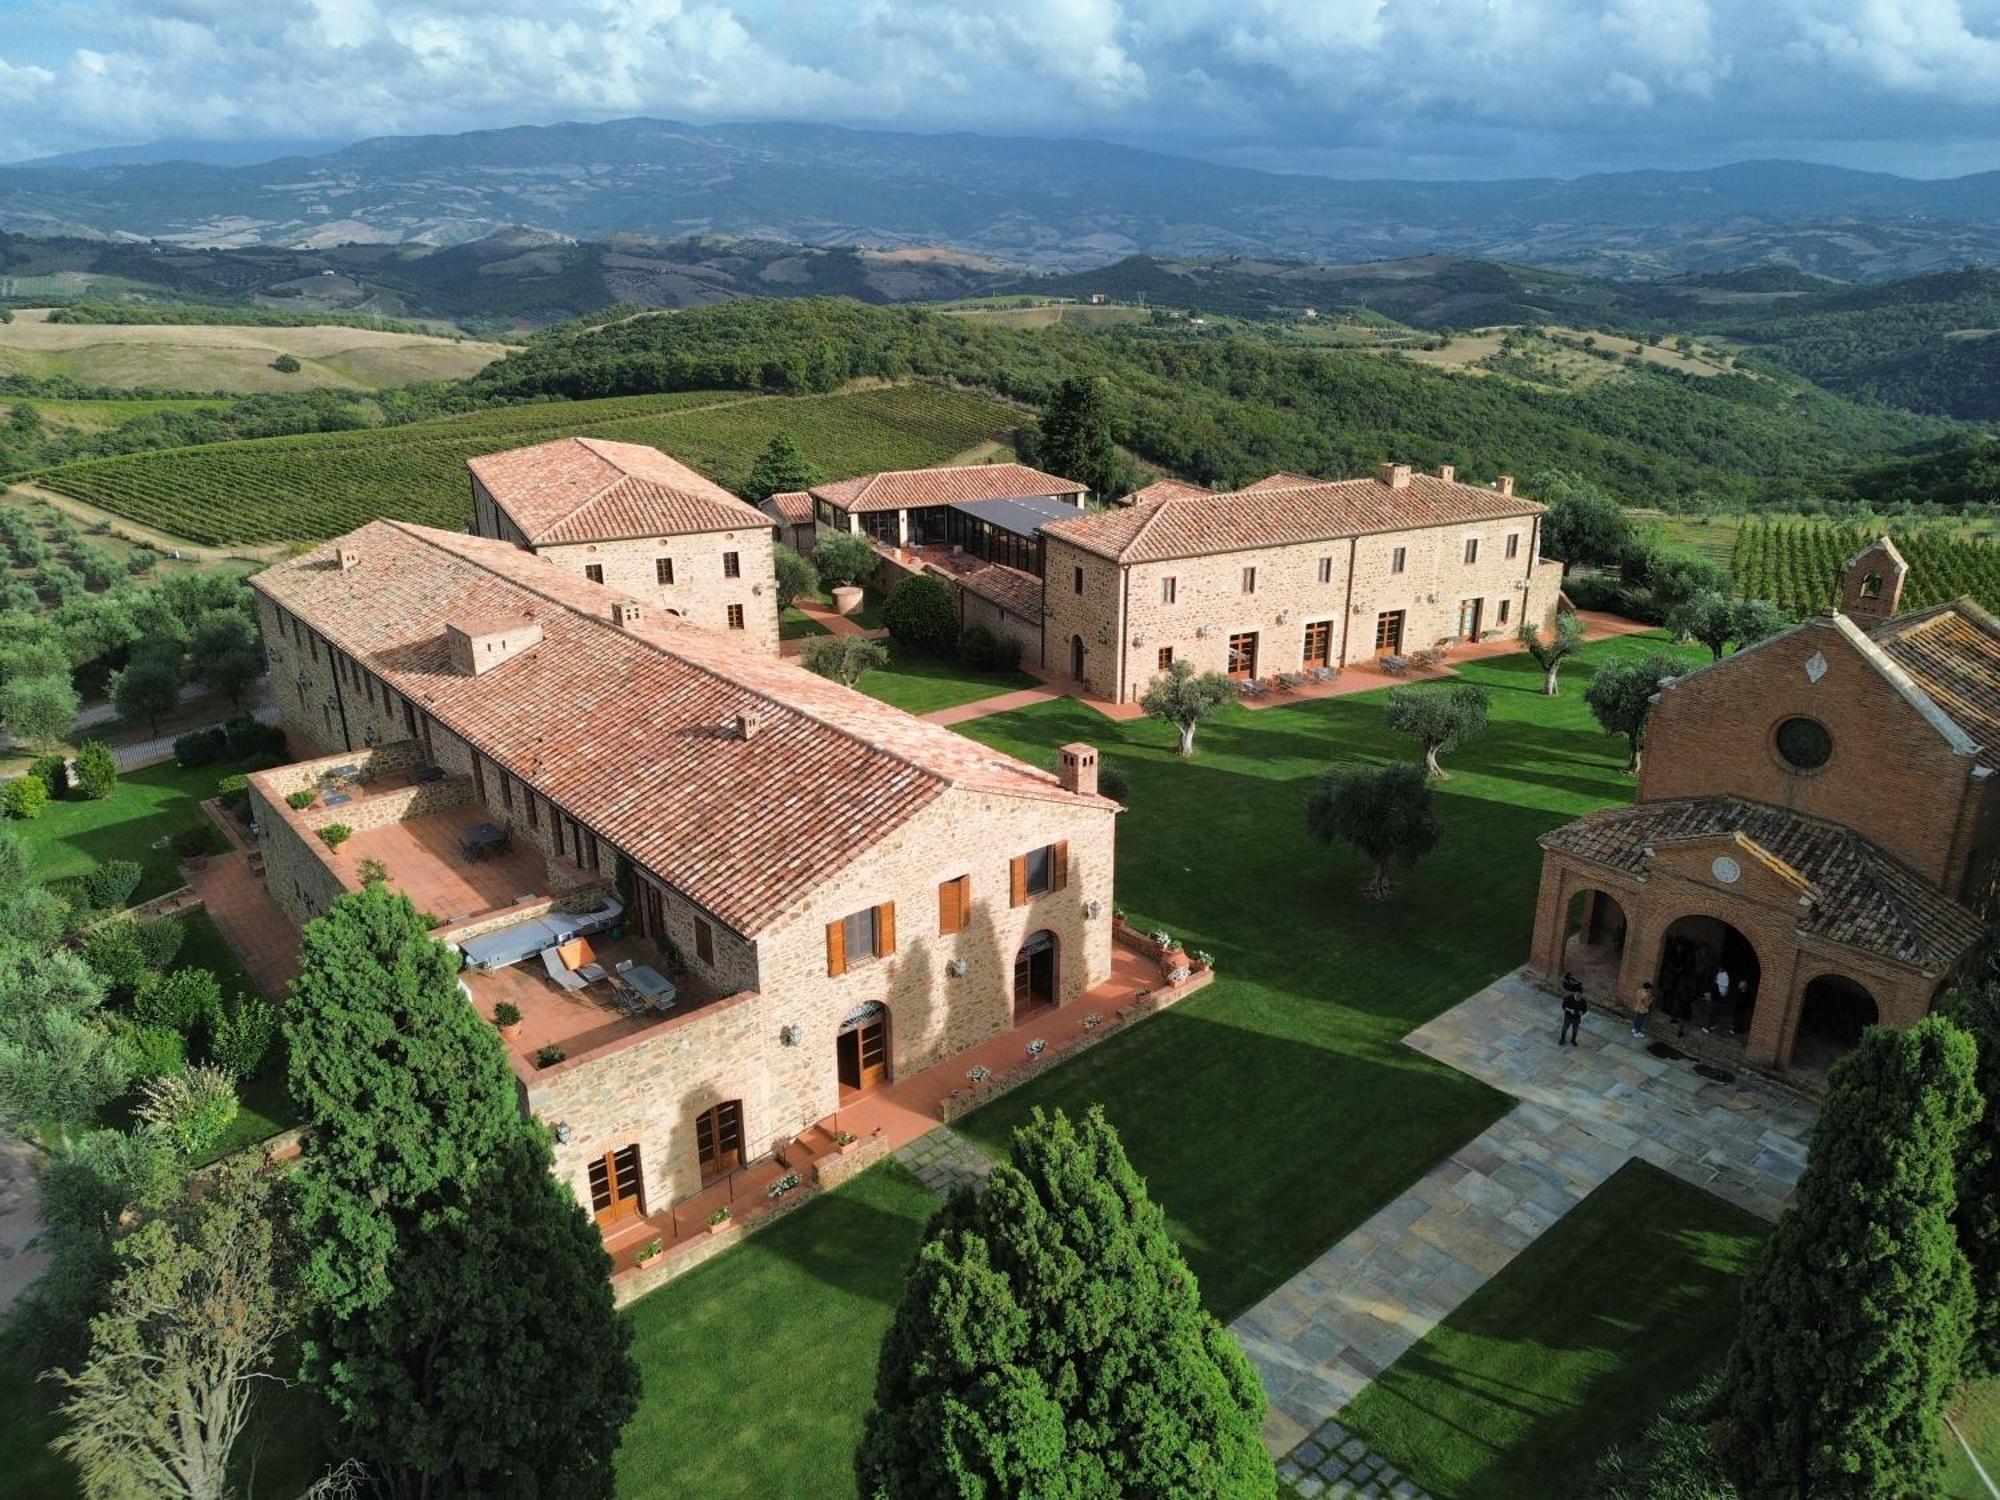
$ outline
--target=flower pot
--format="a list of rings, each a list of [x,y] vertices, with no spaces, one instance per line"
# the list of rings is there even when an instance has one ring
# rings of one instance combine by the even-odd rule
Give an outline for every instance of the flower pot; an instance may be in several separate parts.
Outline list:
[[[862,1143],[860,1139],[856,1139],[844,1142],[835,1142],[838,1153],[844,1156],[858,1149]]]
[[[859,610],[863,604],[864,592],[861,588],[849,585],[837,587],[831,590],[831,597],[836,614],[843,616],[850,616]]]
[[[516,1040],[520,1035],[523,1023],[515,1022],[498,1027],[500,1036],[505,1040]]]
[[[1171,975],[1175,970],[1191,968],[1191,962],[1185,950],[1178,946],[1161,952],[1159,962],[1162,976]]]
[[[706,1227],[709,1235],[717,1235],[732,1227],[734,1220],[730,1218],[708,1223]]]
[[[658,1254],[637,1257],[635,1261],[635,1268],[642,1271],[664,1258],[664,1252]]]

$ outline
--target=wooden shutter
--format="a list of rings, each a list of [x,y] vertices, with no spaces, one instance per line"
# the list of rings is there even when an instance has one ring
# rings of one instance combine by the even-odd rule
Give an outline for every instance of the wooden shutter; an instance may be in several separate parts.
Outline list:
[[[1010,862],[1010,906],[1015,907],[1025,906],[1027,899],[1027,860],[1025,856],[1013,858]]]
[[[1052,892],[1066,889],[1067,881],[1067,841],[1058,841],[1051,847],[1051,875],[1050,888]]]
[[[894,954],[896,947],[895,918],[895,907],[893,902],[887,902],[876,906],[876,952],[878,957],[885,957]]]
[[[827,972],[830,977],[842,976],[846,971],[847,963],[844,924],[839,920],[826,924]]]
[[[962,931],[969,921],[969,877],[962,876],[941,883],[939,887],[939,935],[949,935]]]

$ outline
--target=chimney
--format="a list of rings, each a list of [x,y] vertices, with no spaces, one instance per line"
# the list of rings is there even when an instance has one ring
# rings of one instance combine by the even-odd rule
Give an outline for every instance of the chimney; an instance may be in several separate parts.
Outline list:
[[[643,607],[637,600],[624,599],[613,602],[611,613],[612,623],[621,628],[630,628],[640,620],[643,614]]]
[[[1437,476],[1441,481],[1450,482],[1456,482],[1456,466],[1449,464],[1441,464],[1438,469]]]
[[[446,633],[449,658],[455,671],[461,675],[478,676],[542,642],[542,630],[540,624],[525,617],[446,624]]]
[[[1494,482],[1494,488],[1501,496],[1512,496],[1514,492],[1514,478],[1510,475],[1501,475]]]
[[[1064,790],[1082,795],[1094,796],[1098,794],[1098,753],[1093,745],[1073,743],[1060,747],[1059,779]]]
[[[1389,488],[1406,488],[1409,484],[1412,470],[1408,464],[1390,463],[1383,463],[1378,470],[1378,481]]]
[[[1841,612],[1859,620],[1887,620],[1899,611],[1908,571],[1907,563],[1890,538],[1885,535],[1847,560],[1842,593]]]
[[[343,545],[337,548],[337,566],[340,571],[350,571],[357,567],[360,561],[358,549],[351,546]]]
[[[735,715],[733,725],[736,737],[746,742],[753,739],[761,726],[759,717],[755,712],[743,711]]]

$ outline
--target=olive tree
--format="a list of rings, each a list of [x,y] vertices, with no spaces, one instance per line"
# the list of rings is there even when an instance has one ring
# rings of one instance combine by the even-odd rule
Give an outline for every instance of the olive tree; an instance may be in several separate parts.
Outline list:
[[[1184,757],[1193,756],[1196,731],[1202,721],[1238,696],[1236,684],[1224,674],[1216,672],[1197,673],[1191,663],[1175,659],[1166,671],[1155,677],[1139,703],[1142,709],[1148,715],[1173,725],[1179,733],[1178,754]]]

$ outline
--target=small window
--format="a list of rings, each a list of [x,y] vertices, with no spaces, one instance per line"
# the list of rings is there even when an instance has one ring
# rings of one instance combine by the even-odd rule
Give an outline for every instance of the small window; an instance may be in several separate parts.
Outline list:
[[[656,558],[656,580],[659,585],[664,586],[672,585],[674,581],[674,569],[673,560],[669,557]]]
[[[694,939],[696,955],[703,963],[713,965],[715,956],[713,931],[711,926],[704,918],[697,916],[693,918]]]
[[[1814,771],[1824,766],[1830,758],[1832,748],[1830,734],[1822,724],[1808,717],[1796,716],[1781,721],[1775,732],[1775,745],[1780,758],[1794,770],[1802,772]]]
[[[1256,588],[1256,567],[1245,567],[1242,571],[1242,591],[1245,595],[1254,593]]]
[[[726,611],[728,628],[735,630],[740,630],[744,628],[745,622],[744,607],[739,604],[729,604]]]
[[[531,829],[538,829],[540,825],[537,795],[531,790],[525,790],[527,820]]]
[[[1471,565],[1477,562],[1479,554],[1479,540],[1475,538],[1466,538],[1464,545],[1464,564]]]
[[[1157,658],[1158,670],[1163,672],[1170,669],[1174,659],[1174,652],[1172,646],[1164,646],[1159,648]]]
[[[1177,589],[1177,578],[1173,576],[1167,576],[1161,580],[1161,603],[1170,605],[1176,603]]]
[[[1399,546],[1393,549],[1390,572],[1395,575],[1405,572],[1407,559],[1407,548]]]
[[[962,931],[970,922],[970,884],[969,875],[963,875],[941,882],[939,886],[939,935],[949,935]]]
[[[599,584],[604,583],[604,572],[601,564],[585,564],[584,569],[584,575],[591,582]]]
[[[1085,574],[1084,569],[1080,566],[1075,566],[1073,570],[1073,592],[1078,595],[1084,594]]]
[[[1497,602],[1496,617],[1496,624],[1503,625],[1509,624],[1511,609],[1511,600],[1503,598]]]
[[[1320,559],[1318,565],[1318,582],[1323,585],[1331,583],[1333,578],[1333,559],[1329,557]]]
[[[725,578],[735,579],[740,577],[740,555],[736,550],[723,553],[723,570]]]
[[[1864,599],[1876,599],[1880,597],[1883,585],[1883,575],[1878,572],[1872,571],[1863,576],[1859,596]]]
[[[828,976],[839,976],[855,966],[895,953],[895,922],[893,901],[861,910],[826,926]]]
[[[1517,533],[1509,533],[1506,538],[1505,549],[1505,559],[1512,560],[1518,557],[1521,536]]]

